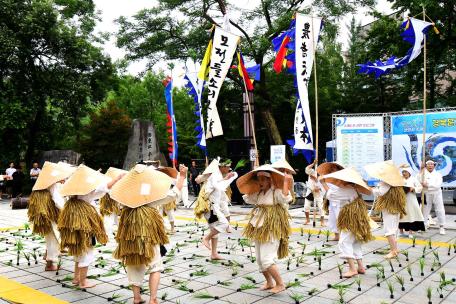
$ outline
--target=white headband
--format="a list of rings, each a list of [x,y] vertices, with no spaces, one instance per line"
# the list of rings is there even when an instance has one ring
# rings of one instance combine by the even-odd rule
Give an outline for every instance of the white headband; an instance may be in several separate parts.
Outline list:
[[[428,160],[427,162],[426,160],[426,165],[431,163],[435,165],[436,163],[432,160]]]
[[[269,172],[261,171],[257,173],[257,176],[264,176],[270,178],[271,176],[271,174]]]

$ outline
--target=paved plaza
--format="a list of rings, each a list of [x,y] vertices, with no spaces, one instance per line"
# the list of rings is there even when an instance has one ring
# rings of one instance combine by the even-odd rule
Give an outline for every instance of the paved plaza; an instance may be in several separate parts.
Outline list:
[[[399,245],[403,254],[390,264],[382,258],[388,247],[386,240],[381,237],[381,229],[374,231],[378,239],[363,246],[365,264],[370,266],[366,273],[357,279],[340,279],[339,267],[346,267],[338,257],[338,251],[336,242],[327,242],[326,228],[303,226],[302,211],[292,210],[294,231],[290,241],[290,257],[279,262],[280,270],[288,287],[286,291],[275,295],[258,290],[264,280],[251,256],[255,257],[254,249],[242,236],[242,229],[248,209],[234,207],[232,219],[235,228],[233,233],[220,236],[220,252],[227,260],[220,262],[212,262],[208,260],[209,253],[200,242],[207,225],[192,220],[192,210],[182,209],[177,210],[177,233],[170,237],[171,243],[167,245],[168,253],[164,258],[165,270],[162,275],[159,296],[161,303],[234,303],[238,304],[251,303],[266,304],[279,303],[360,303],[402,303],[406,304],[433,303],[456,303],[456,231],[448,228],[446,235],[439,235],[437,229],[431,229],[425,233],[417,235],[414,246],[412,239],[401,239]],[[0,203],[0,278],[11,280],[45,293],[57,299],[72,303],[132,303],[132,291],[128,288],[124,267],[111,257],[116,243],[112,240],[105,246],[98,246],[97,262],[89,268],[90,277],[99,283],[96,287],[85,291],[75,289],[71,284],[73,264],[71,257],[62,256],[60,272],[44,272],[44,262],[41,256],[44,252],[44,240],[24,230],[17,230],[27,222],[26,210],[11,210],[7,202]],[[16,245],[18,241],[23,243],[18,266]],[[145,279],[144,294],[146,300],[148,294],[147,283]],[[454,216],[448,216],[450,224],[454,226]],[[0,284],[0,297],[4,296]],[[1,299],[0,303],[11,303]]]

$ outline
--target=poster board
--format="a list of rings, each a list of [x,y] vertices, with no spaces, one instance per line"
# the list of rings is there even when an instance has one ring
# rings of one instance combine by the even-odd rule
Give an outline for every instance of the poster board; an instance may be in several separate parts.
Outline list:
[[[452,188],[456,188],[456,111],[449,111],[445,112],[435,112],[426,114],[426,156],[431,158],[437,162],[436,169],[443,176],[443,187]],[[391,115],[391,134],[392,156],[393,162],[397,165],[408,164],[416,175],[418,173],[422,159],[422,150],[423,114],[409,114],[407,115]]]
[[[346,167],[353,167],[357,169],[368,182],[374,182],[375,180],[369,177],[363,168],[367,164],[384,161],[384,145],[383,116],[341,116],[336,119],[336,149],[337,153],[336,158],[337,162]]]

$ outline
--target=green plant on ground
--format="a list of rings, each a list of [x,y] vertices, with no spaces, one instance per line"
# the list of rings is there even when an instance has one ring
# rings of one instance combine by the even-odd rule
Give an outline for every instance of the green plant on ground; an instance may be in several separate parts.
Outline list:
[[[312,296],[313,295],[318,292],[319,292],[319,289],[315,288],[312,288],[308,293],[308,295]]]
[[[209,274],[208,271],[203,268],[204,269],[198,269],[197,271],[193,272],[193,275],[196,276],[207,276]]]
[[[331,234],[332,233],[328,230],[324,230],[324,232],[323,232],[326,238],[326,242],[329,242],[329,238]]]
[[[187,281],[183,281],[185,282],[180,282],[182,283],[178,284],[177,289],[183,291],[188,292],[189,290],[188,286],[188,282]]]
[[[426,295],[428,299],[428,303],[432,303],[432,288],[430,285],[426,290]]]
[[[339,274],[339,278],[342,279],[343,271],[343,265],[338,263],[337,261],[337,266]]]
[[[405,281],[403,277],[399,275],[396,275],[395,278],[396,280],[399,284],[401,286],[401,290],[404,291],[405,291],[405,286],[404,288],[405,282]]]
[[[312,231],[310,229],[308,230],[307,231],[307,239],[309,242],[312,234]]]
[[[21,253],[24,249],[24,243],[19,239],[17,240],[16,241],[15,246],[15,250],[17,253],[17,265],[19,265],[20,255]]]
[[[432,250],[432,241],[431,237],[430,237],[427,242],[427,244],[428,248]]]
[[[361,291],[361,278],[359,275],[355,277],[355,283],[356,283],[358,287],[357,288],[358,291]]]
[[[409,273],[410,281],[411,281],[415,280],[413,278],[411,265],[409,263],[406,268],[408,275]]]
[[[301,286],[301,282],[297,279],[296,279],[292,281],[291,281],[286,284],[286,288],[299,287]]]
[[[27,263],[29,267],[31,263],[30,262],[31,257],[30,253],[24,251],[23,254],[23,255],[27,262]]]
[[[232,285],[232,282],[228,281],[223,281],[225,282],[221,282],[217,283],[223,286],[228,286]]]
[[[256,280],[251,276],[244,276],[243,278],[253,283],[256,283]]]
[[[394,297],[394,286],[393,282],[392,282],[389,280],[386,281],[386,282],[388,289],[390,293],[390,298],[393,299]]]
[[[254,284],[250,283],[245,283],[241,285],[239,289],[242,291],[245,290],[257,288],[256,287]]]
[[[431,253],[433,253],[434,258],[438,264],[439,268],[441,265],[439,254],[437,250],[435,250]]]
[[[407,262],[408,260],[409,262],[409,254],[408,250],[403,250],[402,249],[401,254],[405,256]]]
[[[309,273],[301,273],[299,274],[295,274],[298,276],[304,278],[311,276],[311,274]]]
[[[424,277],[424,274],[425,260],[422,256],[419,260],[420,273],[422,277],[423,275]]]
[[[393,264],[391,259],[388,259],[388,263],[390,267],[391,272],[394,272],[394,269]]]
[[[161,295],[160,299],[161,297],[161,300],[165,301],[167,299],[168,295],[168,294],[169,293],[165,292]]]
[[[415,247],[416,245],[416,237],[414,234],[412,237],[412,247]]]
[[[293,293],[289,294],[290,297],[293,301],[294,299],[295,304],[299,304],[301,301],[305,299],[305,296],[304,295],[292,292]]]
[[[173,272],[173,268],[169,267],[166,267],[163,271],[163,273],[168,274]]]
[[[239,271],[238,270],[238,266],[234,265],[232,266],[231,267],[232,275],[233,277],[237,275],[238,275]]]
[[[207,291],[202,291],[194,294],[194,298],[201,299],[211,299],[215,297],[213,296]]]
[[[307,246],[307,244],[303,242],[301,243],[302,242],[297,242],[298,244],[302,246],[302,254],[306,253],[305,252],[305,250]]]
[[[338,303],[345,303],[344,296],[347,292],[349,288],[353,285],[354,282],[353,282],[349,284],[340,284],[342,283],[331,285],[331,288],[336,289],[338,293],[339,299]]]
[[[376,277],[376,284],[379,288],[380,284],[380,280],[382,279],[382,275],[380,270],[378,269],[377,268]]]

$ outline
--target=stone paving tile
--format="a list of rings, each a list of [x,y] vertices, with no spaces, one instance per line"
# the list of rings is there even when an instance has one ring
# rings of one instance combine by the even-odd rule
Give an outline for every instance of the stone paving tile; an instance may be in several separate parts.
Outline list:
[[[54,296],[54,295],[58,295],[72,291],[68,288],[63,287],[60,285],[52,285],[52,286],[41,288],[39,290],[47,294]],[[75,292],[82,293],[82,291],[73,291]]]
[[[59,299],[70,302],[75,302],[85,300],[92,297],[92,294],[86,293],[88,292],[75,291],[71,291],[66,293],[60,294],[58,296]],[[86,303],[89,303],[87,300]]]

